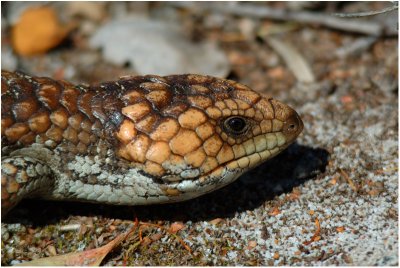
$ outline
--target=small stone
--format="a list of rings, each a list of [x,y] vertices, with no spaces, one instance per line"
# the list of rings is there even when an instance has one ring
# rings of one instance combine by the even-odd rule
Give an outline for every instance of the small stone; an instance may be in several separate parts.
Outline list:
[[[10,236],[8,230],[7,232],[6,228],[1,228],[1,233],[2,241],[8,240]]]
[[[24,226],[19,223],[12,223],[8,225],[8,231],[12,232],[13,233],[25,233],[26,231],[26,230],[25,226]]]
[[[253,240],[251,241],[249,241],[248,246],[250,249],[255,248],[257,246],[257,242]]]
[[[53,245],[49,245],[46,250],[47,252],[50,256],[54,256],[58,254],[57,253],[56,249]]]

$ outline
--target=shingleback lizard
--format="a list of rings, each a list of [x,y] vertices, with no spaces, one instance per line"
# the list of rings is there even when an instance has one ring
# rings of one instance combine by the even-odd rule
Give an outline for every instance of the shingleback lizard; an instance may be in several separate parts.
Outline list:
[[[2,71],[1,80],[1,135],[2,139],[1,194],[2,215],[6,213],[22,199],[34,197],[57,200],[71,200],[126,205],[142,205],[173,202],[191,199],[217,189],[232,182],[244,172],[275,156],[295,140],[304,127],[298,114],[290,107],[270,97],[264,97],[247,87],[234,81],[199,75],[174,75],[161,77],[152,75],[121,77],[118,81],[107,82],[92,86],[74,85],[65,81],[58,81],[43,77],[32,77],[22,73]]]

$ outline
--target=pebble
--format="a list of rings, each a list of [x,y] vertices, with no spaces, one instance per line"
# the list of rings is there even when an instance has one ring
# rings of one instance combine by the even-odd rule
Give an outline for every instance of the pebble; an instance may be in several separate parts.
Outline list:
[[[10,236],[8,231],[7,230],[7,229],[2,227],[1,229],[1,233],[2,241],[8,240]]]
[[[13,224],[8,224],[7,227],[8,231],[13,233],[26,232],[26,227],[22,225],[19,223],[15,223]]]

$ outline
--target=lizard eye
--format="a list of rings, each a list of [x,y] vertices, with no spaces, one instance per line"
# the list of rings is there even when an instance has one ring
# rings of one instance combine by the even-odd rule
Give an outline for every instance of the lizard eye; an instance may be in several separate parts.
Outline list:
[[[248,130],[249,126],[248,121],[245,119],[241,117],[233,116],[234,117],[230,117],[225,120],[223,125],[225,130],[228,134],[236,135],[240,135],[244,133]]]

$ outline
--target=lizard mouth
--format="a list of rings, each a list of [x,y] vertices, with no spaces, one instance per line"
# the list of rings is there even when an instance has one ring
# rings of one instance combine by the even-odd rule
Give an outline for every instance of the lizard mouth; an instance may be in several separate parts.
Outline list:
[[[293,142],[293,139],[287,139],[283,132],[276,132],[274,133],[262,134],[257,137],[260,137],[254,145],[255,148],[253,152],[250,153],[224,163],[219,166],[200,176],[199,181],[205,182],[209,180],[217,180],[220,176],[220,180],[224,180],[224,172],[237,173],[237,177],[246,171],[255,167],[274,157],[276,155],[283,151],[286,148]],[[274,135],[276,137],[275,142],[273,139]]]
[[[184,200],[196,197],[213,191],[223,187],[233,182],[245,172],[261,164],[276,155],[289,145],[291,143],[286,143],[283,145],[270,150],[266,149],[265,151],[257,152],[229,161],[205,174],[197,178],[197,180],[185,180],[175,183],[172,187],[179,190],[181,195],[174,197],[169,197],[175,201],[179,199]],[[261,153],[263,156],[259,157]]]
[[[221,168],[225,168],[233,170],[239,168],[242,173],[259,165],[278,154],[288,147],[297,137],[302,131],[304,126],[300,117],[293,109],[287,119],[283,123],[281,131],[269,133],[265,133],[257,136],[252,139],[253,140],[254,152],[248,154],[236,159],[227,162],[209,172],[209,175],[214,174],[221,170]]]

